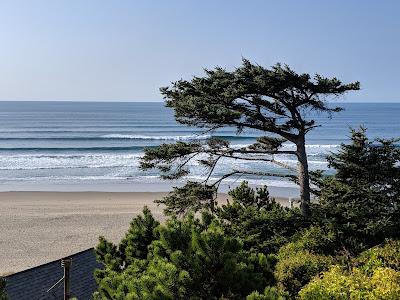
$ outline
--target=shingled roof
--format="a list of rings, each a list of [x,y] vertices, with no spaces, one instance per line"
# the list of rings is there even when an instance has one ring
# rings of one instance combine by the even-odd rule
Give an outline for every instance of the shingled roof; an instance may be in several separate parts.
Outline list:
[[[6,277],[6,291],[10,300],[56,300],[63,299],[63,283],[60,284],[49,292],[46,291],[63,277],[63,270],[60,259],[55,261],[16,273]],[[96,268],[101,268],[101,264],[97,262],[93,248],[91,248],[72,255],[68,257],[73,259],[70,271],[70,283],[71,297],[76,297],[80,300],[84,300],[91,299],[93,292],[97,289],[97,285],[93,277],[93,273]]]

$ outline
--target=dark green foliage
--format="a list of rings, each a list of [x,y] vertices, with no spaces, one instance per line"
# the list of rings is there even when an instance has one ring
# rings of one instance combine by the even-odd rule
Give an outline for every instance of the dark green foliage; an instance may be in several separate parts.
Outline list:
[[[98,261],[106,265],[113,270],[120,270],[125,269],[132,263],[134,259],[146,259],[148,254],[148,247],[152,242],[154,240],[158,238],[159,233],[155,230],[160,223],[154,219],[150,211],[147,207],[144,207],[143,212],[143,216],[140,215],[133,219],[131,223],[128,231],[118,246],[115,245],[107,241],[104,237],[100,237],[100,241],[95,250]]]
[[[289,293],[278,290],[276,287],[266,287],[263,294],[256,291],[252,293],[246,297],[246,300],[285,300],[289,299]]]
[[[252,64],[247,60],[243,60],[243,65],[232,72],[219,68],[212,70],[205,70],[206,77],[195,77],[190,81],[181,80],[176,82],[170,87],[162,88],[161,93],[167,98],[167,106],[174,108],[176,119],[183,124],[208,127],[229,125],[236,126],[253,126],[263,130],[267,127],[263,122],[267,122],[272,129],[290,132],[292,128],[301,128],[300,120],[294,120],[290,118],[279,120],[273,117],[278,116],[285,117],[290,105],[304,109],[313,109],[325,112],[333,112],[339,110],[338,108],[328,108],[324,100],[324,96],[331,95],[340,95],[350,90],[359,90],[359,83],[343,84],[336,78],[331,79],[316,75],[313,80],[308,74],[297,74],[287,66],[275,65],[270,70],[257,65]],[[304,126],[314,126],[314,121],[305,121]],[[267,102],[266,97],[275,100]],[[260,111],[250,109],[260,107]],[[291,103],[285,105],[286,101]]]
[[[97,270],[95,276],[100,286],[95,299],[220,299],[224,297],[228,299],[242,299],[255,290],[263,290],[265,286],[271,283],[272,277],[272,264],[266,256],[260,253],[249,253],[243,250],[242,243],[237,239],[226,234],[221,226],[207,214],[200,220],[196,219],[191,215],[180,220],[173,218],[168,220],[166,224],[157,226],[155,230],[152,222],[142,222],[149,217],[136,218],[132,223],[129,232],[118,248],[127,249],[147,245],[147,258],[142,257],[143,250],[139,252],[133,251],[125,252],[124,263],[117,269],[113,260],[103,258],[108,256],[121,255],[112,247],[104,247],[105,241],[101,241],[97,249],[102,248],[100,260],[105,266],[104,270]],[[150,236],[153,240],[149,243],[149,236],[140,233],[151,230],[154,234]],[[129,236],[135,234],[135,239]]]
[[[232,197],[233,203],[236,203],[243,207],[254,207],[258,209],[264,208],[267,209],[271,209],[278,205],[274,200],[270,198],[268,190],[266,186],[259,188],[254,189],[249,186],[247,181],[243,181],[238,187],[228,192],[231,197]]]
[[[189,213],[194,213],[203,209],[208,210],[212,212],[215,210],[216,202],[217,191],[215,187],[201,184],[200,183],[188,181],[183,187],[175,187],[173,191],[163,198],[154,202],[159,204],[163,204],[167,207],[163,211],[168,215],[185,215]]]
[[[247,182],[243,182],[240,186],[233,190],[229,193],[232,199],[228,204],[224,205],[218,209],[217,215],[226,231],[228,233],[242,240],[245,249],[259,251],[266,253],[274,253],[294,235],[300,229],[308,226],[308,222],[301,214],[299,209],[290,209],[282,206],[273,199],[269,197],[266,187],[254,189],[250,188]]]
[[[348,145],[342,145],[339,153],[331,155],[328,159],[330,164],[337,171],[336,175],[323,179],[320,183],[320,201],[322,213],[322,221],[333,229],[337,234],[344,248],[351,252],[357,252],[380,243],[386,238],[400,238],[400,149],[396,147],[394,140],[377,140],[369,141],[365,134],[365,130],[361,129],[357,131],[352,131],[352,143]]]
[[[149,148],[145,150],[146,154],[141,161],[140,168],[144,170],[153,168],[157,168],[161,172],[163,179],[175,179],[187,175],[189,171],[186,167],[188,160],[184,157],[198,153],[199,150],[201,150],[201,145],[197,143],[190,143],[178,142],[174,144],[163,144],[156,148]],[[173,168],[174,162],[177,166],[174,170]]]
[[[357,185],[358,184],[364,185],[369,182],[369,188],[372,192],[379,193],[394,200],[398,199],[400,195],[400,167],[398,164],[400,161],[400,147],[395,143],[399,140],[391,139],[379,139],[369,140],[366,134],[366,129],[362,127],[357,130],[351,130],[351,144],[342,144],[339,152],[328,157],[329,166],[336,170],[335,179],[341,182]]]
[[[205,77],[194,77],[191,81],[181,80],[175,82],[169,87],[161,88],[161,92],[166,100],[166,105],[174,110],[176,120],[182,124],[204,128],[210,131],[224,127],[234,127],[239,135],[246,129],[254,130],[265,136],[259,138],[255,144],[238,149],[230,146],[229,142],[214,138],[206,142],[165,144],[155,149],[147,149],[141,163],[141,168],[145,170],[155,168],[159,170],[163,178],[173,179],[187,175],[189,171],[187,165],[190,160],[194,159],[207,170],[208,174],[203,183],[216,186],[226,177],[247,174],[255,176],[270,176],[287,177],[300,185],[301,210],[304,215],[309,215],[310,194],[309,175],[305,144],[305,135],[319,125],[310,116],[309,111],[331,114],[340,111],[340,107],[330,107],[326,100],[360,88],[359,82],[344,84],[336,78],[327,78],[316,74],[313,78],[308,74],[299,74],[287,67],[277,64],[269,69],[251,63],[247,60],[243,60],[242,66],[230,72],[218,67],[213,70],[205,70]],[[225,159],[260,161],[260,165],[276,164],[291,171],[273,173],[263,170],[248,170],[233,168],[223,175],[215,182],[208,183],[216,165]],[[274,156],[280,154],[291,155],[300,162],[297,170],[277,161]],[[296,150],[290,151],[280,149],[283,142],[293,143]],[[179,206],[191,205],[193,201],[186,202],[180,201]],[[188,210],[184,206],[181,210]]]
[[[256,143],[249,146],[250,149],[255,150],[261,150],[270,151],[275,152],[273,151],[278,151],[279,149],[286,140],[281,138],[275,138],[267,136],[262,136],[264,137],[258,137]]]
[[[6,284],[6,280],[4,278],[0,277],[0,300],[8,300],[8,298],[5,291]]]

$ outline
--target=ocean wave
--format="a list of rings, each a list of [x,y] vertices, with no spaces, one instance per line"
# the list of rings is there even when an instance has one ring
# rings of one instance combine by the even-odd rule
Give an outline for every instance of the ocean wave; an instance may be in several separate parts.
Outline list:
[[[306,149],[320,148],[325,149],[332,149],[340,147],[340,145],[338,144],[307,144],[305,145]],[[292,144],[283,144],[283,149],[295,149],[296,147],[296,145]]]
[[[139,163],[139,158],[142,154],[106,154],[66,155],[42,155],[44,154],[36,155],[23,155],[0,156],[0,170],[38,170],[77,169],[126,168],[136,169]]]
[[[309,144],[311,145],[306,144],[306,148],[330,148],[328,149],[333,148],[337,148],[341,146],[337,144],[330,144],[324,145],[326,144],[318,145],[319,144],[315,145]]]
[[[5,151],[10,152],[22,152],[20,151],[27,152],[68,152],[68,151],[72,152],[77,151],[77,152],[82,151],[88,152],[111,151],[120,151],[139,150],[143,150],[144,147],[138,146],[130,146],[122,147],[117,146],[113,147],[10,147],[0,148],[0,153]],[[155,146],[146,146],[146,148],[150,148]]]
[[[78,154],[56,153],[51,153],[47,154],[39,153],[22,154],[0,155],[0,170],[30,170],[85,169],[112,169],[131,168],[134,173],[141,175],[137,168],[139,165],[139,159],[143,156],[143,152],[129,153],[130,152],[88,153],[82,152]],[[259,162],[255,161],[251,162],[237,160],[229,158],[225,158],[220,161],[217,170],[224,170],[233,167],[238,167],[243,168],[247,166],[254,168],[258,168]],[[194,170],[199,170],[204,169],[198,160],[208,158],[204,153],[186,165]],[[310,167],[315,166],[320,166],[324,167],[328,164],[324,159],[318,160],[309,158]],[[280,156],[277,160],[290,165],[296,165],[297,161],[287,156]]]
[[[7,161],[24,158],[32,160],[33,159],[49,158],[60,159],[72,159],[89,158],[87,157],[94,158],[101,158],[108,159],[114,157],[130,159],[135,159],[143,156],[144,152],[136,152],[138,153],[120,154],[115,155],[110,153],[94,154],[60,154],[62,153],[56,154],[30,154],[4,155],[0,156],[0,162],[3,159]]]
[[[105,166],[99,165],[88,165],[84,166],[58,166],[38,167],[31,166],[23,167],[16,167],[18,166],[6,168],[8,167],[0,167],[0,170],[5,171],[13,171],[34,170],[51,170],[72,169],[102,169],[117,168],[121,168],[136,167],[136,165],[103,165]]]
[[[341,146],[338,144],[306,144],[305,148],[337,148]],[[295,149],[296,147],[296,145],[294,144],[284,143],[282,146],[283,149]],[[239,144],[235,145],[232,146],[235,146],[248,147],[252,145],[253,144]]]
[[[52,152],[56,153],[63,152],[93,152],[134,151],[142,151],[146,148],[156,148],[158,145],[151,145],[137,146],[105,146],[81,147],[77,146],[73,147],[10,147],[1,147],[0,152],[18,153],[19,152],[41,152],[45,153]],[[307,154],[310,156],[316,156],[323,155],[330,152],[330,150],[336,149],[341,145],[306,145],[306,148],[311,151]],[[252,144],[232,144],[231,147],[236,149],[249,147]],[[295,145],[283,145],[282,150],[295,150]],[[161,140],[163,138],[173,140],[179,140],[179,137],[156,137],[153,139],[157,139]],[[133,137],[131,138],[127,137],[127,139],[136,139]],[[149,140],[152,138],[148,138]]]
[[[71,183],[71,180],[76,180],[78,184],[81,181],[95,181],[93,182],[102,180],[111,181],[116,181],[127,180],[130,178],[127,176],[113,176],[101,175],[95,176],[60,176],[58,177],[54,176],[32,177],[26,177],[22,178],[18,177],[0,177],[0,182],[4,184],[4,183],[12,181],[25,182],[41,182],[46,181],[49,183],[65,182],[67,184]]]
[[[54,176],[32,177],[18,178],[20,177],[0,177],[0,185],[8,184],[10,182],[39,183],[47,182],[47,184],[55,183],[56,184],[64,184],[68,185],[75,184],[80,184],[83,182],[90,184],[106,183],[129,184],[135,183],[150,184],[155,184],[162,183],[171,185],[171,187],[177,184],[184,184],[186,180],[177,180],[165,182],[160,177],[155,175],[151,176],[129,176],[91,175],[87,176],[71,175],[64,176]],[[232,188],[239,184],[245,179],[250,185],[259,186],[265,185],[269,187],[297,188],[296,184],[286,180],[262,179],[250,179],[242,178],[238,179],[234,178],[228,178],[222,181],[221,186]],[[187,178],[185,178],[193,181],[203,181],[205,177],[192,176]],[[210,178],[210,182],[212,182],[219,179],[216,177],[214,178]]]
[[[293,166],[291,165],[295,165],[299,162],[298,161],[293,159],[294,160],[288,159],[277,159],[275,160],[281,163],[287,164]],[[308,159],[308,164],[321,165],[328,165],[328,162],[326,161],[320,161],[312,160]]]
[[[101,136],[101,138],[112,139],[122,139],[145,140],[170,140],[179,141],[202,140],[206,140],[212,138],[218,138],[226,140],[256,140],[257,136],[252,136],[246,135],[248,136],[233,135],[225,134],[227,135],[218,134],[214,135],[208,134],[202,134],[180,135],[165,135],[161,136],[143,135],[116,134],[108,134]]]
[[[232,185],[234,186],[240,184],[243,180],[247,181],[250,185],[262,186],[264,185],[274,187],[279,187],[296,188],[297,186],[296,184],[290,181],[283,179],[280,180],[276,179],[254,179],[242,177],[238,179],[238,178],[231,177],[233,178],[229,178],[224,179],[221,184],[224,185]],[[189,180],[198,181],[204,181],[204,177],[196,176],[190,176],[186,178]],[[220,179],[219,177],[210,177],[208,182],[213,182]]]
[[[218,135],[201,134],[179,135],[164,135],[160,136],[152,135],[142,135],[120,134],[107,134],[100,136],[54,136],[56,137],[49,136],[29,137],[31,136],[21,137],[0,137],[0,140],[11,141],[16,140],[33,141],[37,140],[38,141],[44,140],[45,141],[60,141],[64,140],[68,141],[70,140],[74,141],[97,140],[157,140],[164,141],[162,140],[181,141],[206,140],[213,137],[218,138],[229,140],[254,140],[257,138],[253,136]]]
[[[107,134],[109,135],[105,135],[101,136],[101,138],[110,139],[123,139],[144,140],[171,140],[178,141],[197,140],[203,140],[211,138],[211,135],[193,135],[171,136],[162,136],[140,135],[135,135],[113,134]]]

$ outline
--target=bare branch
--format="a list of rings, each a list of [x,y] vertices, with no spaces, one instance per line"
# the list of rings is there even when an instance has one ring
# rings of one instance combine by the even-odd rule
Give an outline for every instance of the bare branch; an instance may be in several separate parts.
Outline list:
[[[235,170],[231,172],[226,174],[222,176],[212,184],[210,185],[213,186],[219,186],[220,183],[227,178],[231,177],[232,176],[240,174],[241,175],[253,175],[263,177],[267,176],[274,177],[279,177],[288,178],[293,180],[297,180],[297,176],[289,174],[282,174],[267,172],[259,172],[243,170]]]
[[[222,156],[220,156],[215,159],[211,168],[206,179],[202,182],[204,183],[207,183],[213,172],[219,160]]]
[[[253,161],[260,161],[269,162],[277,165],[280,166],[289,170],[296,171],[296,168],[291,167],[288,165],[278,161],[274,159],[270,159],[258,157],[240,157],[229,154],[221,154],[223,153],[219,154],[220,157],[224,157],[238,160]]]
[[[192,153],[194,154],[190,156],[181,164],[179,164],[177,168],[178,172],[182,170],[185,165],[187,164],[195,157],[199,154],[201,153],[197,152],[194,152],[196,153]]]
[[[242,148],[238,149],[231,149],[233,150],[232,153],[252,154],[260,154],[277,155],[282,154],[297,155],[297,153],[296,151],[286,150],[270,151],[264,150],[248,150],[245,148]]]

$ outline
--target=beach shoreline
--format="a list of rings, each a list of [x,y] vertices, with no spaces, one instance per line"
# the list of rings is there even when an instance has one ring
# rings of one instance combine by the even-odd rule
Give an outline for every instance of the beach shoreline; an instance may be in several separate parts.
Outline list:
[[[163,207],[157,205],[153,201],[161,198],[167,193],[163,192],[50,192],[26,191],[24,192],[0,192],[0,275],[14,273],[52,261],[95,246],[100,235],[116,243],[123,237],[129,226],[131,219],[141,213],[144,206],[148,206],[158,220],[163,221],[164,217],[162,213]],[[287,198],[277,196],[276,200],[285,205],[289,204]],[[228,198],[227,194],[220,193],[218,197],[219,201],[223,202]]]

